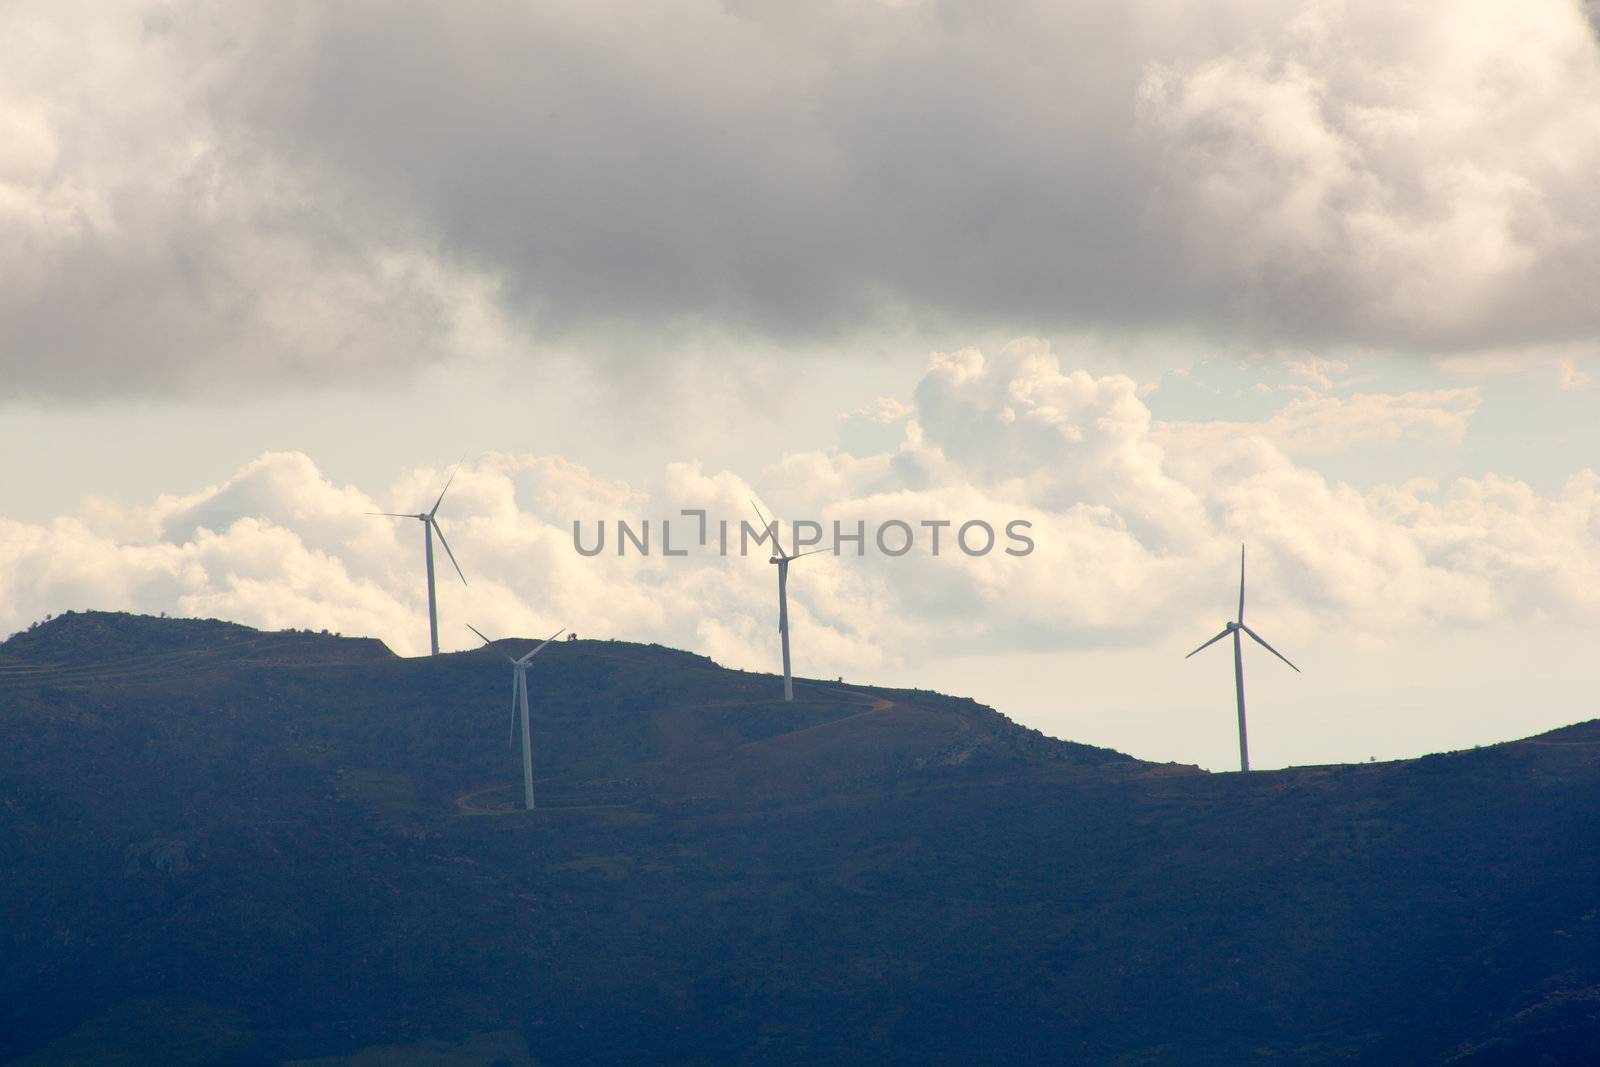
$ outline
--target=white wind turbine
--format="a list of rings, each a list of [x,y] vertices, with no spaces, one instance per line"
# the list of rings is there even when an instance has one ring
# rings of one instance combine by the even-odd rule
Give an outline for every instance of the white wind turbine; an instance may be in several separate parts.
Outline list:
[[[425,556],[431,655],[439,655],[439,650],[433,548],[433,535],[437,532],[440,542],[465,586],[466,580],[436,520],[436,514],[460,464],[452,471],[433,508],[429,512],[416,514],[402,513],[366,513],[388,517],[415,518],[423,523],[425,535]]]
[[[1231,634],[1233,641],[1241,771],[1249,771],[1241,640],[1240,633],[1246,634],[1299,673],[1299,669],[1255,632],[1243,623],[1245,578],[1244,557],[1245,546],[1241,545],[1241,566],[1238,621],[1226,623],[1224,629],[1185,657],[1189,658],[1210,645]]]
[[[772,532],[774,547],[774,556],[768,561],[778,567],[779,629],[781,641],[784,682],[784,698],[786,702],[793,702],[793,692],[789,640],[789,629],[786,590],[789,564],[797,558],[825,550],[820,548],[790,555],[784,553],[776,522],[769,522],[753,499],[752,504],[765,529]]]
[[[511,704],[511,726],[508,732],[508,747],[511,743],[511,735],[515,730],[516,720],[520,705],[525,810],[533,810],[535,806],[533,787],[531,731],[526,672],[532,658],[563,633],[564,628],[520,658],[505,656],[513,668],[513,686]],[[492,647],[493,643],[474,627],[467,623],[469,629],[482,639],[486,645]]]

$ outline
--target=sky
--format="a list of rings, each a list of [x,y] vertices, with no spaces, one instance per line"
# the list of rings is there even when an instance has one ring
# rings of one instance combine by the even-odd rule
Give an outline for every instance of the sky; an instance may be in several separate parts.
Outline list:
[[[968,694],[1052,735],[1220,770],[1236,764],[1230,657],[1222,645],[1183,659],[1233,614],[1241,542],[1250,562],[1247,620],[1304,673],[1253,647],[1245,655],[1255,767],[1392,758],[1504,740],[1596,716],[1590,649],[1600,637],[1599,278],[1600,62],[1595,6],[1576,3],[989,2],[348,4],[18,0],[0,15],[0,452],[12,459],[0,508],[0,634],[70,608],[164,612],[377,636],[405,656],[428,650],[419,525],[364,514],[424,509],[460,462],[439,519],[469,583],[440,582],[441,643],[556,630],[685,646],[736,668],[777,670],[775,580],[764,558],[580,555],[572,523],[747,517],[752,496],[789,521],[1028,521],[1033,553],[812,556],[794,564],[789,587],[797,674]]]

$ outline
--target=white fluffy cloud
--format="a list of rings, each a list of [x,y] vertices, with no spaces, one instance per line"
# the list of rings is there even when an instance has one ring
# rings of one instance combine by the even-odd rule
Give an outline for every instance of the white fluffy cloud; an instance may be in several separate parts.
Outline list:
[[[1289,390],[1292,400],[1270,419],[1256,423],[1172,423],[1157,430],[1156,438],[1168,447],[1203,448],[1245,434],[1264,436],[1292,455],[1336,452],[1360,443],[1392,444],[1409,439],[1430,439],[1459,443],[1482,399],[1476,387],[1383,394],[1332,395],[1322,389],[1298,386]],[[1326,389],[1332,385],[1319,376]]]
[[[1264,423],[1156,423],[1131,378],[1066,372],[1043,342],[1021,340],[990,356],[974,350],[936,355],[908,403],[877,403],[866,416],[899,428],[895,447],[861,456],[846,451],[793,453],[755,478],[671,462],[648,488],[609,481],[561,458],[491,453],[464,465],[451,488],[440,518],[471,584],[462,588],[440,554],[442,640],[455,648],[472,643],[464,621],[496,634],[541,634],[564,624],[585,633],[694,646],[732,665],[769,667],[775,642],[774,576],[762,553],[725,559],[696,546],[697,524],[679,509],[702,508],[737,525],[757,493],[786,516],[874,529],[885,520],[985,519],[1001,531],[1013,517],[1032,521],[1033,555],[962,555],[947,528],[937,559],[922,528],[917,549],[900,559],[815,556],[795,564],[791,586],[799,669],[816,673],[859,672],[956,643],[969,648],[1130,643],[1203,633],[1227,612],[1238,543],[1249,540],[1254,608],[1287,637],[1324,624],[1379,636],[1422,625],[1461,626],[1550,619],[1600,621],[1600,476],[1584,470],[1553,498],[1492,476],[1441,487],[1419,480],[1360,492],[1297,463],[1284,444],[1299,439],[1298,419],[1326,437],[1365,438],[1361,419],[1328,419],[1325,406],[1300,397]],[[0,630],[73,606],[221,616],[267,627],[300,626],[376,635],[404,654],[426,649],[418,523],[365,514],[428,508],[448,471],[409,470],[380,493],[332,484],[304,454],[269,453],[218,486],[126,511],[95,503],[46,524],[0,520]],[[603,555],[587,559],[572,548],[573,526],[651,519],[654,555],[617,557],[614,527]],[[1440,422],[1445,432],[1470,413],[1468,399],[1448,392],[1347,400]],[[662,518],[688,558],[661,556]]]
[[[1566,334],[1584,314],[1576,305],[1550,299],[1586,273],[1598,214],[1581,192],[1600,146],[1600,70],[1594,36],[1572,3],[1504,4],[1489,2],[1449,6],[1376,4],[1259,6],[1247,29],[1223,51],[1201,47],[1182,59],[1151,65],[1141,87],[1141,113],[1155,132],[1165,194],[1155,207],[1183,240],[1183,255],[1217,300],[1257,302],[1253,311],[1269,319],[1316,320],[1344,337],[1473,347]]]

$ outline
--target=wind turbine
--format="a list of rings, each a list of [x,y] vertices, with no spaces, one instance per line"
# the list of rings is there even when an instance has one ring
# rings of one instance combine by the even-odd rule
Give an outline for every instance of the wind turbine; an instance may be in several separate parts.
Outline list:
[[[751,502],[765,529],[773,530],[774,556],[768,561],[778,567],[779,620],[778,624],[781,640],[784,681],[784,701],[793,702],[793,692],[789,640],[789,632],[786,590],[789,564],[796,559],[824,550],[819,548],[792,555],[785,555],[775,521],[770,524],[753,498]]]
[[[1299,673],[1299,669],[1255,632],[1243,623],[1245,578],[1244,555],[1245,547],[1241,544],[1241,567],[1238,620],[1226,623],[1224,629],[1185,657],[1189,658],[1205,648],[1231,634],[1233,641],[1241,771],[1249,771],[1241,641],[1241,633],[1246,634]]]
[[[440,541],[465,586],[466,580],[436,520],[436,514],[460,464],[452,471],[433,508],[429,512],[416,514],[398,513],[366,513],[370,515],[418,519],[423,523],[425,535],[425,555],[431,655],[439,655],[433,548],[433,537],[436,532]]]
[[[511,735],[515,730],[516,717],[520,706],[522,734],[522,754],[525,810],[533,810],[535,806],[533,786],[530,718],[526,674],[531,659],[564,632],[564,628],[520,658],[505,656],[513,667],[513,687],[511,705],[511,726],[508,732],[508,748],[511,743]],[[473,626],[466,624],[488,646],[492,647],[492,642]]]

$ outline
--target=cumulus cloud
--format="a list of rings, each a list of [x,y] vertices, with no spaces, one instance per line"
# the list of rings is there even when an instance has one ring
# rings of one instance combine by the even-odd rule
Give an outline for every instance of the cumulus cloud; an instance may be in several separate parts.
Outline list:
[[[1472,4],[1447,10],[1352,4],[1280,12],[1265,40],[1150,68],[1141,87],[1141,112],[1156,129],[1165,189],[1157,207],[1183,237],[1181,255],[1206,275],[1210,295],[1268,321],[1292,319],[1349,338],[1469,347],[1572,334],[1585,313],[1550,294],[1565,291],[1588,256],[1577,234],[1594,231],[1595,213],[1573,196],[1584,181],[1572,163],[1600,149],[1600,113],[1587,102],[1571,108],[1549,93],[1561,84],[1594,86],[1598,74],[1594,39],[1572,4]]]
[[[463,465],[439,514],[471,585],[441,569],[442,638],[447,647],[471,644],[465,621],[495,634],[541,634],[565,625],[587,634],[687,644],[736,666],[769,668],[775,644],[774,576],[763,551],[727,558],[715,554],[718,519],[730,521],[733,545],[754,495],[785,517],[867,530],[868,553],[809,556],[793,566],[792,609],[802,672],[853,673],[917,658],[936,648],[1064,647],[1166,640],[1201,632],[1228,608],[1238,543],[1249,541],[1256,607],[1285,639],[1325,626],[1378,637],[1421,626],[1472,626],[1551,619],[1600,621],[1600,475],[1580,471],[1554,497],[1494,475],[1441,486],[1416,480],[1363,492],[1325,477],[1294,459],[1284,421],[1307,417],[1297,404],[1261,423],[1165,424],[1153,419],[1131,378],[1066,370],[1043,342],[1024,339],[990,355],[972,349],[935,355],[908,402],[874,404],[867,413],[901,430],[892,447],[865,454],[837,451],[792,453],[754,477],[672,461],[650,486],[611,481],[559,457],[491,453]],[[45,524],[0,520],[0,631],[72,606],[215,615],[267,627],[304,626],[379,636],[403,654],[426,650],[419,523],[364,514],[429,508],[449,471],[412,469],[378,492],[334,484],[301,453],[267,453],[222,484],[127,510],[96,503]],[[937,556],[925,521],[985,519],[1002,535],[1008,520],[1027,519],[1034,553],[965,555],[948,526]],[[1467,419],[1471,397],[1357,397],[1375,410],[1431,409]],[[873,531],[894,518],[914,526],[916,549],[895,559],[871,550]],[[653,554],[618,554],[615,520],[651,520]],[[606,552],[587,558],[572,546],[575,519],[591,545],[600,519],[610,526]],[[664,557],[662,519],[687,557]],[[707,548],[685,507],[708,512]]]
[[[1600,319],[1583,281],[1600,269],[1600,215],[1589,187],[1600,168],[1600,49],[1580,7],[1567,0],[1420,5],[1235,0],[1198,7],[1110,2],[727,4],[706,0],[642,8],[559,2],[474,9],[448,4],[203,4],[194,0],[23,1],[0,12],[9,55],[0,85],[0,364],[14,396],[185,390],[405,374],[439,360],[529,356],[564,346],[622,358],[692,346],[713,335],[779,348],[906,328],[1168,330],[1322,349],[1345,343],[1452,352],[1592,338]]]
[[[1296,387],[1292,400],[1269,419],[1254,423],[1206,422],[1165,424],[1154,436],[1168,447],[1205,448],[1244,433],[1262,435],[1293,455],[1338,452],[1360,443],[1394,444],[1407,439],[1428,439],[1459,443],[1482,400],[1478,388],[1461,388],[1389,394],[1330,395],[1308,387]]]

